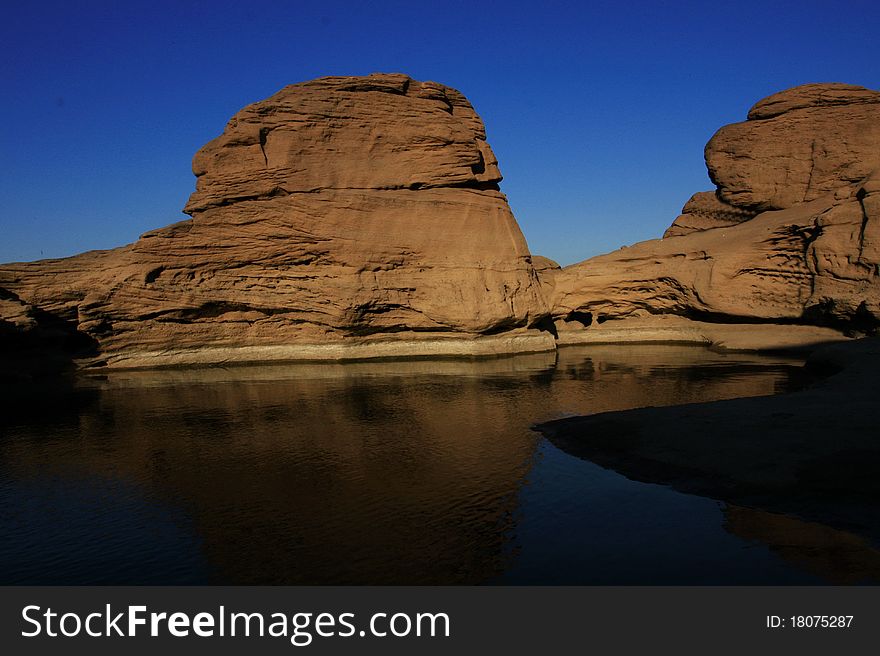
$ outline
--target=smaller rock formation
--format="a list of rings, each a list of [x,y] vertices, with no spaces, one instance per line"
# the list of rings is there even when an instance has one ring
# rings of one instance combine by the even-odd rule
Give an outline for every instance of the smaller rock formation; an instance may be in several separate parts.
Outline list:
[[[710,177],[717,186],[720,198],[730,205],[760,211],[784,209],[827,196],[841,187],[860,183],[880,168],[880,92],[846,84],[808,84],[775,94],[755,104],[749,112],[747,121],[723,127],[712,138],[706,147],[705,155]]]
[[[845,330],[871,330],[880,325],[880,92],[843,84],[809,84],[770,96],[753,106],[747,121],[721,128],[706,146],[706,163],[717,190],[695,194],[661,240],[648,241],[565,268],[554,275],[552,308],[559,331],[569,330],[566,341],[589,341],[570,331],[587,323],[671,314],[712,323],[763,323],[827,325]]]

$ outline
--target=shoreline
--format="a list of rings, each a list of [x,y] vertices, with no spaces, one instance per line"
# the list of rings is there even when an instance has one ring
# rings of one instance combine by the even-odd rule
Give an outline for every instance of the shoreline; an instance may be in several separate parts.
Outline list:
[[[520,329],[496,335],[471,335],[448,333],[399,333],[373,338],[361,338],[325,343],[298,343],[267,345],[223,345],[175,349],[121,350],[75,361],[79,369],[87,371],[170,368],[282,363],[333,363],[365,361],[500,358],[524,354],[550,352],[570,346],[632,344],[659,344],[703,346],[724,351],[765,352],[808,352],[827,344],[850,341],[850,337],[832,328],[790,324],[717,324],[696,321],[672,315],[652,316],[610,321],[588,327],[557,321],[553,330]]]
[[[102,357],[81,361],[81,369],[88,371],[199,367],[293,363],[337,363],[367,361],[397,360],[494,358],[555,351],[556,347],[552,335],[535,329],[507,334],[469,337],[432,335],[416,338],[382,338],[319,344],[314,343],[263,345],[211,346],[198,348],[111,352]]]

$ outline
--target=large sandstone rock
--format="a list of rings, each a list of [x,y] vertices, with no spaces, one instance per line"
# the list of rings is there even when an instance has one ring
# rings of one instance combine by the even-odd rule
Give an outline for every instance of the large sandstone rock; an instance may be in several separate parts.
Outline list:
[[[859,87],[829,84],[807,85],[773,95],[753,107],[746,122],[721,128],[706,147],[706,162],[718,190],[694,195],[663,239],[648,241],[562,269],[554,275],[553,310],[561,329],[581,328],[595,321],[671,313],[711,321],[802,323],[828,324],[850,329],[872,329],[880,322],[880,93]]]
[[[366,77],[329,77],[291,86],[236,113],[222,134],[199,151],[192,162],[198,184],[185,209],[193,219],[147,233],[131,246],[59,260],[0,266],[0,287],[15,303],[33,306],[68,322],[93,340],[106,362],[123,365],[172,364],[246,359],[347,357],[346,345],[356,345],[355,357],[372,355],[364,341],[410,340],[426,344],[424,354],[473,353],[554,348],[548,333],[522,332],[549,313],[526,243],[497,184],[502,179],[479,116],[460,92],[440,84],[416,82],[405,75],[374,75]],[[451,337],[473,338],[502,333],[475,346],[449,347]],[[376,354],[395,355],[395,349],[386,345]],[[410,347],[404,354],[417,355],[421,349]]]

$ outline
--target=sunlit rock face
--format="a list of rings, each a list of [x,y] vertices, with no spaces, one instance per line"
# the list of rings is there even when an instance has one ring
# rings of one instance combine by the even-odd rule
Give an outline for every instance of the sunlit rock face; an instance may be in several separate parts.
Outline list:
[[[554,315],[559,319],[587,316],[604,320],[658,314],[675,314],[711,320],[816,323],[858,328],[877,327],[880,316],[880,92],[844,84],[809,84],[778,93],[755,104],[746,121],[721,128],[706,146],[706,163],[717,190],[695,194],[661,240],[646,241],[569,267],[554,273]]]
[[[251,350],[245,359],[297,358],[295,344],[325,346],[373,339],[422,341],[436,335],[439,352],[450,336],[473,337],[529,328],[549,313],[527,246],[498,184],[502,179],[479,117],[461,92],[439,84],[418,82],[398,73],[363,77],[329,77],[290,86],[234,115],[222,134],[199,151],[192,162],[198,185],[184,209],[193,219],[147,233],[135,243],[119,249],[64,259],[0,267],[0,285],[13,305],[31,304],[88,337],[111,364],[186,363],[180,352],[201,350],[196,362],[225,361],[243,348]],[[529,334],[493,347],[502,350],[539,350],[553,347],[549,334]]]

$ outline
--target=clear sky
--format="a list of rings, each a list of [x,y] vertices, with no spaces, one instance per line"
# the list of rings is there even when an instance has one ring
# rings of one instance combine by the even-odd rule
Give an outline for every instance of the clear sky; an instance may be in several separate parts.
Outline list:
[[[324,75],[404,72],[417,79],[442,82],[464,92],[482,117],[505,178],[501,184],[533,251],[567,264],[634,242],[659,236],[693,192],[711,188],[702,159],[703,146],[719,126],[743,119],[752,103],[778,90],[806,82],[841,81],[880,89],[880,2],[871,1],[516,2],[481,0],[334,2],[191,1],[19,2],[4,0],[0,34],[0,262],[55,257],[132,242],[144,231],[186,218],[180,212],[195,183],[189,164],[196,149],[220,133],[231,114],[289,84]]]

